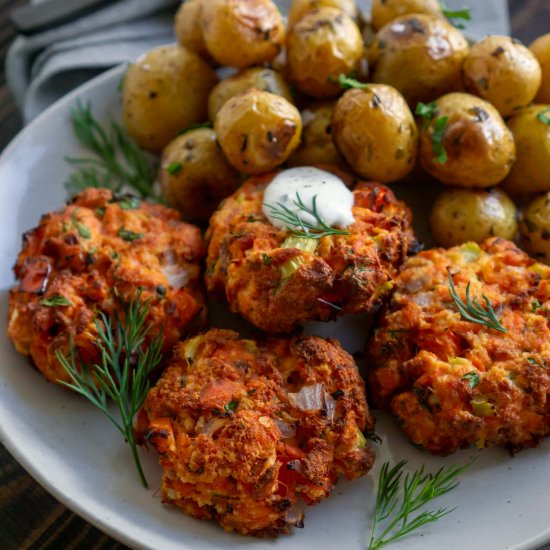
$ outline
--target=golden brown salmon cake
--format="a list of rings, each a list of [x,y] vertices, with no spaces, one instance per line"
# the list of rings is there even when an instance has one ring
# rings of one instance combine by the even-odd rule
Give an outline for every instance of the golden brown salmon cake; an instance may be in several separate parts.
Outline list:
[[[97,358],[95,319],[100,311],[111,317],[116,312],[122,314],[124,302],[129,302],[138,288],[142,288],[142,298],[151,300],[147,322],[155,325],[149,336],[164,332],[164,351],[169,351],[182,336],[203,328],[206,312],[200,284],[201,262],[205,253],[204,245],[199,229],[180,220],[180,215],[174,210],[128,196],[116,197],[107,189],[88,189],[80,194],[64,209],[44,215],[38,227],[24,234],[23,246],[14,269],[19,285],[9,293],[8,334],[19,352],[28,356],[47,379],[53,382],[69,379],[56,357],[56,351],[68,354],[70,338],[84,360],[94,362]]]
[[[412,442],[436,454],[446,455],[473,444],[480,448],[501,444],[513,451],[536,445],[550,432],[550,329],[550,267],[537,263],[509,241],[493,237],[480,246],[470,242],[458,247],[425,251],[408,260],[396,281],[394,297],[383,314],[368,347],[371,371],[369,377],[371,395],[376,406],[389,406]],[[467,304],[466,288],[470,283],[469,298],[488,311],[487,298],[504,332],[468,320],[462,316],[451,294],[450,276],[460,299]]]
[[[365,397],[364,386],[352,357],[343,350],[337,341],[310,336],[296,336],[258,342],[242,339],[233,331],[213,329],[176,346],[174,357],[155,387],[151,389],[138,420],[138,431],[160,453],[160,462],[164,469],[161,491],[164,502],[174,504],[190,515],[200,519],[216,519],[225,530],[260,536],[272,536],[288,532],[289,525],[303,526],[302,514],[292,507],[300,497],[308,504],[314,504],[328,496],[339,476],[353,479],[365,475],[374,463],[374,452],[363,435],[372,433],[374,428]]]
[[[218,297],[227,299],[232,310],[239,313],[254,325],[269,333],[290,332],[303,322],[314,320],[330,320],[341,314],[367,312],[391,291],[393,277],[409,251],[417,245],[412,231],[410,210],[396,199],[392,191],[383,185],[360,182],[354,188],[355,200],[353,210],[355,223],[348,228],[350,235],[330,235],[317,240],[291,238],[288,231],[272,226],[262,212],[264,190],[277,173],[249,179],[238,191],[224,201],[212,217],[207,235],[208,249],[206,281],[208,291]],[[334,171],[340,177],[351,184],[350,177]],[[313,246],[306,250],[308,242]]]

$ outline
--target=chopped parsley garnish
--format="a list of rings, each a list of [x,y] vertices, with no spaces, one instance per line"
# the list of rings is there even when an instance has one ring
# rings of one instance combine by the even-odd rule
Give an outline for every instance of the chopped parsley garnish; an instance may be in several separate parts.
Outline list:
[[[537,119],[541,122],[545,123],[545,124],[550,126],[550,107],[540,111],[537,115]]]
[[[443,2],[440,2],[442,12],[444,16],[448,19],[451,24],[457,28],[461,29],[465,29],[466,25],[462,21],[472,21],[471,12],[470,8],[465,6],[458,10],[452,10],[447,7]]]
[[[178,161],[173,161],[175,162],[171,162],[166,168],[166,171],[171,175],[176,175],[181,171],[183,167],[182,163]]]
[[[138,198],[131,196],[127,196],[118,201],[119,206],[124,210],[137,209],[141,206],[141,202]]]
[[[236,400],[232,400],[224,406],[224,410],[228,413],[233,413],[237,407],[238,406],[238,402]]]
[[[91,237],[91,232],[89,228],[85,225],[79,222],[75,222],[76,227],[79,234],[82,238],[86,239],[90,239]]]
[[[447,127],[448,120],[448,116],[443,116],[436,119],[434,125],[434,129],[432,135],[432,144],[436,162],[442,164],[447,163],[448,157],[443,141]]]
[[[470,388],[473,389],[478,385],[480,380],[479,375],[477,371],[472,371],[467,373],[462,376],[462,380],[464,380],[468,381]]]
[[[368,89],[369,85],[361,82],[353,78],[349,77],[342,73],[338,76],[338,82],[341,88],[346,90],[349,89]]]
[[[40,305],[48,307],[62,307],[73,306],[72,302],[65,297],[60,295],[55,295],[49,298],[44,298],[39,301]]]
[[[426,103],[419,102],[416,107],[415,112],[416,115],[422,117],[424,126],[425,128],[432,119],[437,115],[437,106],[436,102]]]
[[[128,242],[132,242],[140,239],[144,237],[144,233],[139,233],[126,229],[123,227],[121,227],[116,234],[124,240]]]

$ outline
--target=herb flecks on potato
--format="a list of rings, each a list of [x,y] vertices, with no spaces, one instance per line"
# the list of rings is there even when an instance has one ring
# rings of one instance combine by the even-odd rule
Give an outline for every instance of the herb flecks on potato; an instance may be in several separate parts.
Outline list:
[[[159,152],[174,139],[179,131],[193,124],[207,120],[207,99],[210,91],[217,81],[217,77],[210,67],[196,54],[181,46],[162,46],[149,51],[129,67],[123,82],[123,120],[128,133],[141,147],[154,152]]]

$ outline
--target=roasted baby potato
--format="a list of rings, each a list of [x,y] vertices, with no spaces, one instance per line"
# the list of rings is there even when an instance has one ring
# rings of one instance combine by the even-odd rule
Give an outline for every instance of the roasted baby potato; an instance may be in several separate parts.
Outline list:
[[[461,86],[461,66],[468,52],[468,43],[462,34],[447,21],[434,15],[415,14],[399,17],[381,29],[370,46],[369,59],[373,67],[372,81],[392,85],[401,92],[411,107],[415,107],[418,102],[430,102],[446,93],[459,90]]]
[[[181,46],[160,46],[148,52],[129,67],[124,79],[122,100],[124,125],[130,135],[142,147],[150,151],[159,152],[176,137],[177,133],[190,125],[204,121],[207,115],[207,98],[210,91],[217,81],[217,77],[209,66],[196,54]]]
[[[512,132],[515,140],[517,151],[517,160],[507,178],[503,183],[504,188],[512,195],[528,194],[532,193],[550,191],[550,104],[544,105],[535,105],[521,111],[508,121],[508,125]]]
[[[334,111],[332,127],[335,143],[354,171],[366,178],[386,183],[403,178],[413,169],[416,160],[418,131],[414,118],[405,100],[394,87],[374,83],[365,89],[353,89],[346,92],[339,100]]]
[[[364,52],[361,34],[357,26],[351,18],[343,12],[334,8],[324,7],[307,13],[289,32],[287,43],[287,58],[289,77],[299,90],[308,95],[318,98],[326,98],[338,96],[341,90],[338,80],[340,74],[348,74],[357,68]]]
[[[504,117],[509,116],[521,108],[531,103],[537,93],[541,83],[541,70],[540,65],[535,56],[523,45],[518,40],[505,36],[490,35],[473,45],[463,64],[464,87],[467,91],[491,102]]]
[[[395,19],[404,15],[415,14],[428,14],[436,16],[441,16],[441,7],[438,0],[373,0],[371,10],[371,23],[376,32],[384,26]]]
[[[203,0],[187,0],[181,4],[176,14],[175,19],[174,29],[177,40],[179,44],[198,54],[204,58],[210,57],[205,43],[202,28],[200,24]]]
[[[332,165],[344,167],[346,163],[343,157],[336,147],[333,140],[332,119],[336,101],[328,101],[326,102],[316,102],[309,105],[301,111],[301,116],[303,125],[302,138],[302,143],[298,148],[291,156],[288,161],[289,166],[312,166],[322,164]]]
[[[300,143],[302,128],[302,123],[299,111],[284,98],[264,91],[250,89],[226,102],[217,114],[215,121],[215,130],[219,143],[229,162],[240,171],[247,174],[258,174],[272,170],[287,160]]]
[[[535,102],[540,103],[550,103],[550,33],[540,37],[530,45],[530,49],[537,59],[542,69],[542,79],[540,88],[535,98]]]
[[[474,189],[446,189],[437,198],[431,212],[430,223],[432,233],[438,245],[448,247],[471,241],[481,243],[491,237],[501,237],[512,241],[517,231],[517,210],[515,205],[506,193],[497,188],[489,191]]]
[[[199,224],[206,224],[214,211],[222,200],[229,195],[238,187],[240,182],[239,174],[228,162],[216,142],[216,136],[213,130],[209,128],[200,128],[189,131],[178,137],[167,146],[163,152],[158,179],[160,183],[163,195],[169,205],[177,209],[186,219]]]
[[[545,193],[533,199],[521,212],[519,223],[519,227],[522,244],[529,254],[538,259],[550,265],[550,193]]]
[[[282,18],[278,8],[272,0],[208,0],[203,3],[201,19],[202,30],[207,49],[213,58],[221,64],[242,69],[272,60],[280,51],[285,39],[285,30]]]
[[[214,122],[216,115],[226,101],[231,98],[251,88],[254,88],[279,95],[291,102],[293,101],[292,95],[286,83],[280,74],[271,69],[267,68],[253,67],[223,80],[216,85],[210,94],[208,101],[208,109],[210,121]]]
[[[357,19],[358,12],[355,0],[292,0],[288,14],[289,27],[293,26],[309,12],[322,7],[330,7],[338,9],[344,12],[353,19]]]
[[[515,146],[513,137],[497,110],[489,103],[477,97],[462,93],[453,93],[444,96],[435,102],[431,120],[425,122],[421,131],[420,144],[420,158],[423,166],[431,175],[445,184],[466,187],[477,187],[482,188],[494,186],[503,180],[510,171],[515,159]]]

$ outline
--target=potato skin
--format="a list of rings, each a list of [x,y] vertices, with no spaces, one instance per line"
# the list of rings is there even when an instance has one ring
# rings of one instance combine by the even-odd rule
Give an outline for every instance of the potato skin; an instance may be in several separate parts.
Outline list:
[[[377,31],[398,17],[411,14],[430,14],[436,16],[442,16],[440,3],[436,0],[373,0],[371,11],[371,23],[374,29]]]
[[[254,88],[279,95],[283,97],[292,103],[293,99],[287,84],[279,73],[269,68],[254,67],[241,72],[219,82],[211,91],[208,101],[208,105],[209,119],[214,122],[216,115],[226,101],[235,96],[251,88]]]
[[[228,162],[216,142],[216,135],[211,128],[200,128],[188,132],[178,137],[167,146],[163,152],[158,179],[161,185],[162,193],[168,204],[179,211],[186,219],[198,224],[207,224],[210,217],[221,201],[232,193],[240,184],[239,174]]]
[[[302,128],[302,123],[299,111],[284,98],[264,91],[250,89],[226,102],[217,114],[215,122],[215,130],[219,143],[229,162],[241,172],[248,174],[258,174],[270,171],[287,160],[300,143]]]
[[[122,103],[124,124],[129,134],[142,147],[150,151],[159,152],[175,137],[179,131],[193,124],[206,120],[208,94],[217,81],[217,77],[210,67],[196,54],[181,46],[159,46],[148,52],[129,67],[124,79]]]
[[[515,159],[515,146],[513,137],[497,110],[489,103],[472,95],[461,93],[452,93],[444,96],[436,101],[437,111],[431,122],[422,128],[420,140],[420,156],[422,167],[443,184],[482,188],[494,186],[503,180],[510,171]],[[445,163],[438,162],[434,153],[433,136],[437,121],[442,117],[448,117],[442,141],[448,157]]]
[[[207,49],[213,58],[218,62],[222,64],[242,69],[272,60],[280,51],[285,39],[285,30],[281,14],[272,0],[207,0],[203,5],[201,20],[202,29]]]
[[[472,241],[480,244],[490,237],[501,237],[513,241],[517,231],[517,210],[515,205],[506,193],[499,189],[493,189],[488,191],[475,189],[446,189],[437,198],[431,211],[430,222],[431,231],[438,245],[448,247]]]
[[[542,79],[540,88],[535,98],[535,102],[540,103],[550,103],[550,32],[548,34],[541,36],[532,43],[529,48],[537,59],[541,67],[542,73]]]
[[[174,30],[178,43],[206,59],[210,57],[204,38],[202,29],[200,22],[203,0],[187,0],[182,3],[175,16]]]
[[[298,148],[291,156],[288,160],[288,166],[311,166],[323,164],[345,167],[346,162],[341,154],[336,147],[333,140],[332,119],[336,101],[326,101],[324,102],[316,102],[309,105],[301,111],[301,116],[303,125],[302,138],[302,142]]]
[[[333,117],[333,131],[335,143],[354,171],[366,178],[386,183],[402,179],[413,169],[416,160],[418,131],[414,118],[405,100],[394,87],[374,83],[366,89],[350,89],[338,100]]]
[[[541,68],[535,56],[523,45],[518,40],[505,36],[490,35],[472,46],[463,66],[464,87],[468,92],[483,98],[493,104],[504,117],[511,115],[520,108],[530,104],[536,95],[541,83]]]
[[[342,11],[355,20],[357,20],[358,12],[355,0],[293,0],[290,6],[288,14],[288,20],[289,28],[293,26],[309,12],[322,7],[330,7],[338,9]]]
[[[372,81],[391,85],[401,92],[411,107],[415,107],[418,102],[430,102],[444,94],[461,88],[461,69],[462,63],[468,52],[468,43],[462,34],[445,20],[437,16],[421,14],[401,16],[394,20],[380,30],[371,45],[369,53],[369,60],[373,66]]]
[[[289,77],[299,90],[315,98],[327,98],[339,96],[341,89],[337,78],[341,73],[348,74],[357,68],[360,61],[364,54],[364,49],[361,34],[357,26],[350,17],[336,8],[323,7],[308,13],[293,27],[289,33],[287,43],[287,58]]]
[[[37,226],[24,234],[22,246],[14,268],[17,285],[10,290],[7,332],[19,352],[29,357],[41,373],[52,383],[72,382],[56,356],[56,351],[68,356],[72,342],[77,356],[90,364],[101,362],[96,321],[101,312],[111,319],[124,314],[123,304],[130,302],[137,289],[142,289],[141,302],[149,301],[150,305],[144,324],[153,326],[145,342],[145,348],[156,336],[163,335],[162,351],[166,358],[181,337],[204,329],[206,324],[206,308],[201,285],[205,246],[199,229],[182,221],[175,210],[100,188],[88,188],[79,194],[66,206],[57,211],[44,214]],[[50,307],[41,301],[58,296],[65,298],[67,305]],[[120,229],[133,233],[130,240]]]
[[[522,210],[519,220],[519,226],[521,241],[522,245],[531,256],[550,265],[550,193],[545,193],[536,197]]]
[[[508,125],[513,134],[517,150],[517,159],[509,175],[503,183],[503,187],[512,195],[536,193],[550,190],[550,126],[537,118],[546,110],[546,116],[550,118],[550,104],[545,105],[534,105],[521,111],[508,120]]]

